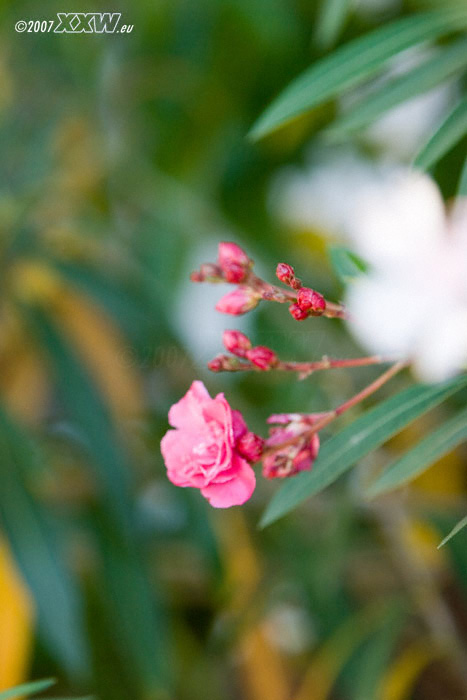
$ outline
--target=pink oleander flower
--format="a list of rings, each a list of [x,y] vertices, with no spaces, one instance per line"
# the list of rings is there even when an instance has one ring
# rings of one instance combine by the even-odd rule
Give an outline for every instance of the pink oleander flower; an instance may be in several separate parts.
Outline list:
[[[218,262],[223,271],[225,280],[231,283],[238,283],[244,280],[248,270],[252,264],[250,259],[240,246],[231,242],[220,242],[218,249]]]
[[[270,429],[270,436],[265,443],[265,447],[269,452],[263,458],[263,476],[268,479],[292,476],[302,471],[310,470],[319,452],[320,443],[318,434],[314,434],[308,437],[305,432],[324,414],[278,414],[270,416],[267,422],[282,424]],[[284,443],[291,440],[295,441],[292,444],[280,447]],[[277,450],[269,451],[276,446]]]
[[[250,288],[245,286],[239,286],[233,291],[223,296],[218,302],[215,308],[220,312],[233,315],[241,315],[255,308],[259,302],[260,296]]]
[[[187,393],[180,401],[172,406],[169,412],[169,422],[176,429],[167,431],[161,442],[161,450],[166,466],[169,480],[177,486],[199,488],[202,494],[213,507],[224,508],[242,504],[250,498],[255,488],[255,474],[249,463],[240,454],[237,448],[238,441],[249,432],[240,411],[232,410],[222,393],[212,399],[202,381],[194,381]]]

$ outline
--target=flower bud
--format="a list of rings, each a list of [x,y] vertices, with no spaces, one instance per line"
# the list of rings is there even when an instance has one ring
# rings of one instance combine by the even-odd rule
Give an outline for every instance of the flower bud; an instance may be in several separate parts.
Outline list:
[[[249,462],[256,462],[260,459],[264,446],[264,440],[259,436],[251,432],[247,432],[241,436],[234,448]]]
[[[289,311],[293,318],[298,321],[302,321],[308,317],[308,312],[303,310],[297,303],[294,303],[289,306]]]
[[[218,355],[207,363],[208,369],[214,372],[219,372],[223,370],[224,368],[225,355]]]
[[[294,268],[286,263],[278,263],[276,270],[276,275],[279,280],[285,284],[289,285],[295,278]]]
[[[320,444],[318,435],[313,435],[309,440],[297,445],[289,445],[266,455],[263,459],[263,476],[268,479],[290,477],[302,471],[306,471],[311,469],[319,451]]]
[[[301,288],[302,287],[302,283],[300,279],[295,277],[291,282],[290,285],[293,288],[291,289],[297,290]]]
[[[220,242],[218,250],[218,262],[221,268],[226,281],[232,283],[238,283],[244,281],[248,270],[251,265],[251,261],[247,254],[237,244],[229,242]]]
[[[245,357],[247,351],[252,348],[251,342],[247,336],[239,331],[233,330],[226,330],[223,334],[223,343],[226,349],[231,353],[239,357]]]
[[[222,281],[223,277],[221,268],[217,265],[212,263],[203,263],[200,267],[199,272],[198,270],[191,273],[190,277],[191,281],[195,282],[214,281]]]
[[[326,303],[324,297],[319,293],[307,287],[303,287],[298,291],[297,300],[298,306],[304,311],[308,311],[319,315],[323,313],[326,307]]]
[[[233,315],[241,315],[255,308],[259,302],[260,296],[250,288],[245,286],[239,286],[233,291],[227,294],[220,299],[215,308],[220,312]]]
[[[277,362],[277,355],[270,348],[263,346],[258,346],[251,349],[246,352],[246,358],[252,362],[255,366],[264,371],[271,369]]]

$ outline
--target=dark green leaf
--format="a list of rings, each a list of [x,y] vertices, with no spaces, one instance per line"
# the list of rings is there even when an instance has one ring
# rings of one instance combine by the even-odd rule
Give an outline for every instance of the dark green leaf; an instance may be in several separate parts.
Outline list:
[[[435,406],[467,384],[467,374],[439,385],[414,386],[385,401],[366,413],[324,444],[311,472],[303,472],[285,482],[275,495],[264,513],[260,525],[265,527],[286,514],[313,494],[317,493],[332,483],[360,459],[385,442],[416,418]]]
[[[448,542],[465,527],[467,526],[467,516],[466,516],[458,522],[455,526],[441,542],[438,546],[438,549],[445,545]]]
[[[462,40],[445,49],[439,51],[423,63],[407,73],[394,79],[361,101],[349,112],[337,120],[328,131],[330,136],[339,138],[349,133],[366,127],[394,107],[413,97],[424,93],[450,78],[467,67],[467,41]]]
[[[467,197],[467,157],[464,163],[459,182],[458,188],[458,192],[457,192],[459,196]]]
[[[371,498],[396,488],[414,478],[443,456],[467,439],[467,409],[462,411],[446,422],[437,430],[421,441],[413,448],[408,451],[399,459],[393,462],[369,488],[367,494]]]
[[[85,674],[86,658],[82,625],[83,613],[78,589],[65,563],[64,549],[60,544],[58,530],[53,521],[47,517],[37,498],[31,493],[28,481],[40,457],[39,448],[4,412],[0,410],[0,443],[2,458],[0,462],[0,518],[17,561],[37,605],[39,617],[39,632],[53,655],[61,661],[72,674],[81,675]]]
[[[435,164],[460,141],[467,132],[467,98],[464,98],[456,107],[417,155],[414,162],[414,166],[423,170],[427,170]]]
[[[257,139],[273,131],[293,118],[340,94],[345,90],[361,83],[378,72],[387,60],[398,53],[422,42],[435,39],[447,33],[465,26],[467,19],[467,11],[463,8],[424,13],[401,19],[374,31],[345,45],[313,65],[297,78],[278,96],[257,121],[251,130],[250,137]]]
[[[110,617],[117,631],[118,639],[124,658],[131,659],[131,668],[141,680],[148,694],[167,686],[169,682],[166,632],[158,603],[155,587],[150,585],[136,537],[135,515],[131,503],[131,468],[105,404],[87,371],[52,321],[38,310],[30,310],[27,314],[31,324],[49,354],[62,400],[69,413],[85,436],[91,461],[101,492],[98,520],[95,524],[103,561],[104,577],[103,595],[110,609]]]

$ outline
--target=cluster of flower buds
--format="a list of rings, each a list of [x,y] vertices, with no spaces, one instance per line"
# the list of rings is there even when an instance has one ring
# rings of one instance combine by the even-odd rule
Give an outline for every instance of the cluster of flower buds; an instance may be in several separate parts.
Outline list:
[[[333,304],[326,301],[322,294],[308,287],[303,286],[301,280],[296,277],[293,267],[286,263],[278,263],[276,271],[276,277],[290,289],[285,289],[262,280],[253,273],[253,262],[241,247],[231,242],[220,242],[218,252],[218,259],[216,263],[205,263],[196,271],[191,274],[191,280],[197,282],[226,282],[238,285],[235,290],[222,297],[216,305],[216,309],[223,313],[234,315],[241,315],[255,308],[261,300],[275,301],[289,304],[289,310],[294,320],[304,320],[311,316],[343,317],[344,309],[338,304]]]
[[[257,346],[253,347],[251,341],[246,335],[239,331],[233,330],[226,330],[223,334],[223,342],[226,349],[232,356],[221,354],[216,357],[208,363],[208,368],[212,371],[235,371],[249,366],[264,371],[270,370],[276,366],[278,362],[278,358],[275,352],[271,349],[265,346]],[[237,358],[248,361],[251,365],[246,365],[240,362]]]
[[[279,280],[297,292],[296,297],[296,301],[289,306],[289,311],[293,318],[299,321],[304,320],[310,316],[322,316],[326,310],[326,302],[324,297],[318,292],[310,288],[302,286],[301,280],[296,277],[293,267],[285,263],[278,263],[276,270],[276,275]]]
[[[270,429],[270,437],[265,441],[263,461],[263,476],[268,479],[289,477],[301,471],[310,470],[318,454],[320,445],[318,433],[310,434],[312,427],[324,414],[278,414],[270,416],[267,422],[271,424],[279,424]]]

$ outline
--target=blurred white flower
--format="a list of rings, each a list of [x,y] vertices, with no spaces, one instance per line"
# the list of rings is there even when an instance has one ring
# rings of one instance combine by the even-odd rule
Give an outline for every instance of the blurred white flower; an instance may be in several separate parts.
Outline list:
[[[363,345],[373,352],[388,355],[401,355],[411,359],[418,376],[425,381],[439,381],[459,371],[467,365],[467,204],[459,202],[451,213],[445,213],[443,200],[434,182],[428,176],[399,169],[355,193],[355,201],[347,223],[347,229],[356,250],[370,265],[369,273],[349,286],[346,300],[351,318],[349,327]]]
[[[289,225],[301,230],[313,230],[330,236],[341,237],[345,229],[354,195],[354,188],[361,189],[370,184],[380,171],[378,167],[368,160],[361,157],[356,151],[349,149],[336,151],[332,149],[325,149],[311,153],[306,169],[290,167],[282,169],[276,177],[272,185],[269,201],[272,212]]]

